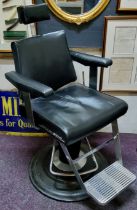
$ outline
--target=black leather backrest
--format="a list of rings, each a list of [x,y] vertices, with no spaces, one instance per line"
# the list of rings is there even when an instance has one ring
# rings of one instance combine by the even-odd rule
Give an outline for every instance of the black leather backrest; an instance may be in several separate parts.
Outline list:
[[[54,32],[25,39],[20,41],[14,42],[13,41],[11,45],[13,53],[16,71],[29,78],[31,78],[42,83],[47,85],[51,87],[55,90],[63,86],[64,85],[76,80],[76,76],[74,68],[67,44],[65,33],[64,31],[56,31],[58,32]]]

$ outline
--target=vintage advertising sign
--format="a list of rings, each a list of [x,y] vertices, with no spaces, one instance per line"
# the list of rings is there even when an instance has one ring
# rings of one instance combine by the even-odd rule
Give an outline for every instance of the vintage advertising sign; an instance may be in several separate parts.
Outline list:
[[[31,124],[31,123],[28,122],[27,119],[23,118],[20,114],[19,105],[19,97],[17,92],[0,91],[0,131],[23,132],[36,132],[36,131]]]

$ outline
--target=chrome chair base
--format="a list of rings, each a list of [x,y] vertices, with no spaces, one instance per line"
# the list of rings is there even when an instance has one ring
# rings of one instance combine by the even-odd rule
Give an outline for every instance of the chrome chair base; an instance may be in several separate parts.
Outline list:
[[[66,201],[78,201],[83,200],[88,197],[88,195],[85,190],[82,189],[74,176],[67,177],[65,176],[56,176],[51,173],[49,169],[50,167],[51,154],[52,150],[52,146],[50,145],[45,148],[44,148],[37,153],[33,158],[30,164],[29,171],[30,180],[36,189],[43,194],[49,197],[57,200]],[[88,180],[91,177],[103,170],[107,166],[107,162],[100,152],[97,152],[95,155],[96,158],[98,163],[98,170],[95,172],[82,176],[84,181]],[[87,161],[85,165],[78,171],[82,172],[86,170],[89,170],[95,167],[95,164],[93,160],[92,156],[91,156],[87,158]],[[85,152],[85,153],[90,150],[86,144],[82,144],[81,146],[81,150]],[[62,173],[64,172],[62,171],[54,165],[54,171]]]

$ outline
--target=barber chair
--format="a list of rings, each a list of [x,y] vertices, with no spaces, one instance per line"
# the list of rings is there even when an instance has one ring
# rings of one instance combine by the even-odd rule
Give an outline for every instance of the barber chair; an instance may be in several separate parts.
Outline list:
[[[35,155],[31,162],[29,172],[31,181],[38,191],[54,199],[66,201],[76,201],[91,197],[101,205],[105,205],[133,182],[137,178],[130,171],[123,166],[121,153],[117,119],[126,113],[128,108],[127,104],[122,100],[95,90],[95,84],[91,85],[92,80],[91,75],[96,76],[97,67],[109,67],[112,63],[111,59],[103,58],[85,54],[69,50],[64,30],[50,33],[36,36],[15,42],[11,44],[13,53],[16,71],[12,71],[5,74],[6,78],[18,89],[23,102],[19,105],[26,110],[27,117],[35,127],[51,135],[54,140],[52,145],[48,145]],[[112,138],[93,148],[92,141],[88,141],[88,136],[92,134],[110,123],[112,124]],[[77,77],[73,65],[73,60],[90,67],[90,87],[75,83]],[[99,151],[110,143],[113,143],[116,157],[116,161],[108,165],[106,159]]]

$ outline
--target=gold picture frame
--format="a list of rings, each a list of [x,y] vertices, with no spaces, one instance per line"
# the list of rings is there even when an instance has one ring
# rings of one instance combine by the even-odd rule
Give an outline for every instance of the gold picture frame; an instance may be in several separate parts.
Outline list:
[[[87,22],[93,19],[99,15],[106,7],[110,1],[111,0],[100,0],[94,8],[93,8],[89,11],[82,14],[75,15],[68,13],[64,11],[59,7],[58,6],[55,0],[45,0],[45,3],[47,3],[49,8],[50,8],[50,9],[56,16],[62,20],[67,22],[69,23],[73,23],[79,25],[83,23]]]

